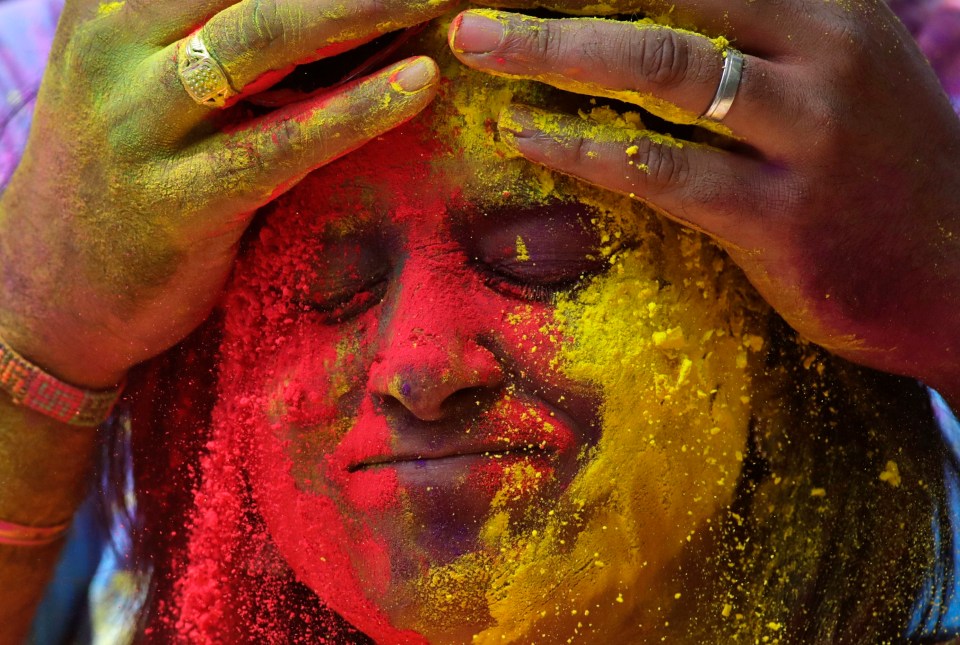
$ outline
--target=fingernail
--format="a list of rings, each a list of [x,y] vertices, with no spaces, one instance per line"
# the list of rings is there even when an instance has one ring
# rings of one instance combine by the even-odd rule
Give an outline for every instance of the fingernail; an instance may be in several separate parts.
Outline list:
[[[474,11],[468,11],[461,14],[453,26],[454,32],[452,40],[452,46],[457,53],[478,54],[494,51],[498,48],[503,38],[504,26],[500,20]]]
[[[390,83],[394,90],[404,93],[415,93],[431,85],[436,78],[438,73],[437,65],[428,57],[420,57],[403,65],[394,72],[390,79]]]
[[[513,138],[519,138],[523,139],[532,137],[536,132],[533,117],[529,110],[513,106],[508,106],[501,111],[498,118],[497,127],[502,136]]]
[[[501,143],[518,155],[523,155],[520,141],[532,139],[536,132],[531,113],[526,110],[517,108],[513,106],[508,106],[501,111],[497,123]]]

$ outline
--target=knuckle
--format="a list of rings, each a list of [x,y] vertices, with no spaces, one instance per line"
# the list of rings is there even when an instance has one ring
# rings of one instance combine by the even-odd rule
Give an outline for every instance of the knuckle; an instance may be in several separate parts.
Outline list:
[[[353,0],[351,10],[354,15],[368,19],[381,17],[386,9],[384,0]]]
[[[249,11],[248,30],[250,34],[251,43],[265,50],[277,42],[283,41],[287,31],[284,27],[277,0],[252,0]]]
[[[568,144],[563,148],[567,154],[570,168],[591,160],[593,149],[592,142],[583,136],[576,136],[571,138]]]
[[[850,113],[848,108],[840,102],[823,97],[816,100],[811,100],[806,109],[805,130],[809,135],[804,142],[804,156],[811,159],[822,159],[831,158],[837,155],[842,155],[845,144],[845,134],[846,122]]]
[[[690,44],[683,36],[669,29],[659,29],[654,31],[646,31],[641,38],[627,36],[621,39],[621,47],[624,51],[622,58],[632,62],[631,67],[637,75],[639,84],[661,87],[672,87],[684,81],[687,77],[690,70],[692,57]]]
[[[300,156],[302,149],[302,128],[299,122],[294,119],[285,119],[281,121],[273,134],[272,141],[273,147],[276,152],[278,157],[282,159],[294,159]]]
[[[559,58],[562,51],[563,31],[557,22],[543,22],[530,29],[525,37],[526,45],[530,48],[537,59],[547,61]]]
[[[66,48],[62,59],[67,71],[75,77],[84,78],[103,78],[107,76],[112,66],[110,53],[115,47],[113,35],[95,22],[88,22],[76,28]]]
[[[658,144],[647,141],[641,147],[646,183],[650,190],[661,193],[673,191],[683,187],[688,183],[690,172],[689,160],[680,148],[665,144]]]
[[[222,158],[215,161],[211,166],[218,168],[217,176],[219,184],[223,190],[232,194],[247,189],[256,182],[250,180],[261,175],[266,171],[267,164],[263,154],[254,145],[246,144],[238,144],[224,148]]]
[[[281,11],[277,0],[252,0],[248,3],[244,3],[246,7],[238,25],[236,37],[228,37],[218,40],[218,45],[228,48],[225,56],[232,58],[243,55],[251,50],[256,51],[263,51],[284,42],[287,32],[284,25]],[[221,51],[213,52],[215,56],[224,55]],[[230,51],[233,47],[240,51]]]

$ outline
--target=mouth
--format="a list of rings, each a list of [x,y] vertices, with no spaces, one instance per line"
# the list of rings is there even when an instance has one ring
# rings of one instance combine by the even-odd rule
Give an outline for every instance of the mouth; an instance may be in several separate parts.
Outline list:
[[[389,467],[416,467],[445,466],[461,461],[494,460],[506,460],[522,458],[547,459],[552,457],[554,451],[544,447],[533,445],[528,446],[494,447],[424,454],[403,454],[385,455],[368,458],[347,467],[349,473],[366,471]]]

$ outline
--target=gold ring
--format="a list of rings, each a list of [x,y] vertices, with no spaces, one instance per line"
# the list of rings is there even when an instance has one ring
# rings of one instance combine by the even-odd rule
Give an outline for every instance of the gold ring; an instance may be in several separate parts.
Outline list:
[[[209,52],[199,32],[182,41],[178,53],[177,74],[184,88],[194,101],[202,105],[215,108],[222,108],[228,99],[237,94],[223,68]]]

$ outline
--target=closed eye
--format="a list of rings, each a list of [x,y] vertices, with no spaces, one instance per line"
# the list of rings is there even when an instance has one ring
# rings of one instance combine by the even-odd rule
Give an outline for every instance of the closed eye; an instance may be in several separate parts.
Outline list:
[[[557,202],[549,204],[514,208],[490,209],[469,215],[459,230],[459,235],[475,269],[487,286],[507,296],[525,300],[550,302],[558,293],[575,289],[608,268],[607,258],[614,245],[599,230],[595,211],[582,204],[574,202]]]
[[[302,307],[320,316],[320,321],[326,324],[340,324],[354,318],[380,303],[385,296],[389,285],[388,275],[382,275],[371,279],[361,284],[352,285],[344,289],[332,292],[324,293],[317,292],[311,293],[310,297],[301,301]]]

